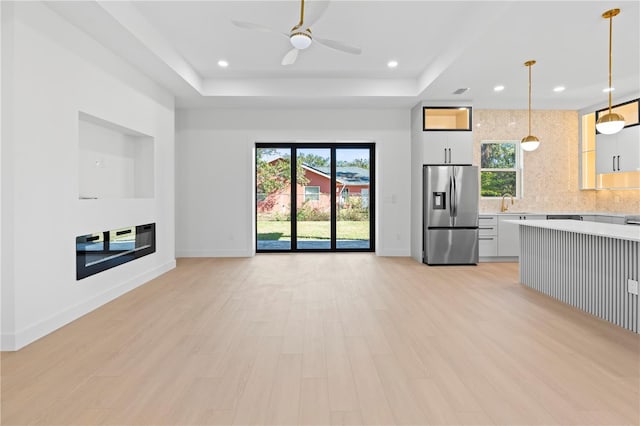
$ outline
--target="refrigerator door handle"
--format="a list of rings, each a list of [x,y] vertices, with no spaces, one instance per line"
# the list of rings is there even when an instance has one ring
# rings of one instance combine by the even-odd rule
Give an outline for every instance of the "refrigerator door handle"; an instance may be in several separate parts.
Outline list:
[[[453,211],[453,216],[456,217],[457,215],[457,193],[456,180],[455,175],[453,178],[452,176],[453,186]]]
[[[452,194],[453,186],[453,178],[451,175],[449,178],[449,212],[451,217],[455,216],[454,215],[453,206],[453,192]]]

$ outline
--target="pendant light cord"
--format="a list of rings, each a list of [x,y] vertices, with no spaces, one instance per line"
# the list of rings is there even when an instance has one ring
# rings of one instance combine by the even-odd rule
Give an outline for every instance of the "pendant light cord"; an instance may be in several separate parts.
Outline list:
[[[609,88],[608,92],[609,110],[610,115],[612,111],[612,24],[613,14],[609,18],[609,71],[608,78]]]
[[[529,70],[529,80],[528,99],[528,135],[531,135],[531,70],[532,64],[528,66]]]

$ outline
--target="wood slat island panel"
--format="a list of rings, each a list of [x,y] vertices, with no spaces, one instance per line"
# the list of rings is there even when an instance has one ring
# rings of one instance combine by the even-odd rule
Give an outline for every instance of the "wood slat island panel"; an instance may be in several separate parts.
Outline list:
[[[574,221],[539,221],[540,223],[518,221],[519,225],[521,254],[520,261],[520,280],[522,284],[636,333],[640,333],[638,295],[628,292],[628,280],[639,281],[640,229],[632,226],[600,224],[595,228],[590,224]]]

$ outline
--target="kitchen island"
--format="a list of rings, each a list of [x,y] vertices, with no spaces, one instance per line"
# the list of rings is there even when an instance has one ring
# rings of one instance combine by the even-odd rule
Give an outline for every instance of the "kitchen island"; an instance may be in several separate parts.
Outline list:
[[[640,227],[636,226],[566,220],[543,220],[533,221],[519,220],[513,222],[519,224],[520,250],[520,282],[524,285],[632,331],[640,332],[637,282],[639,278],[640,250]]]

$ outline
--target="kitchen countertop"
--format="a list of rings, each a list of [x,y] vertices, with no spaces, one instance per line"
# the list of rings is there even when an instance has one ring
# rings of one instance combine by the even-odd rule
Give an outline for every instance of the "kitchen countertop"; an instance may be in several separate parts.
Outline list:
[[[516,211],[496,212],[485,211],[487,212],[480,212],[479,215],[546,215],[550,214],[555,215],[559,215],[563,214],[568,215],[596,216],[606,216],[619,217],[636,216],[640,216],[640,213],[623,213],[605,212],[565,211]]]
[[[512,220],[508,222],[526,226],[550,229],[576,233],[606,237],[626,240],[640,242],[640,226],[624,225],[605,223],[577,221],[575,220]]]

